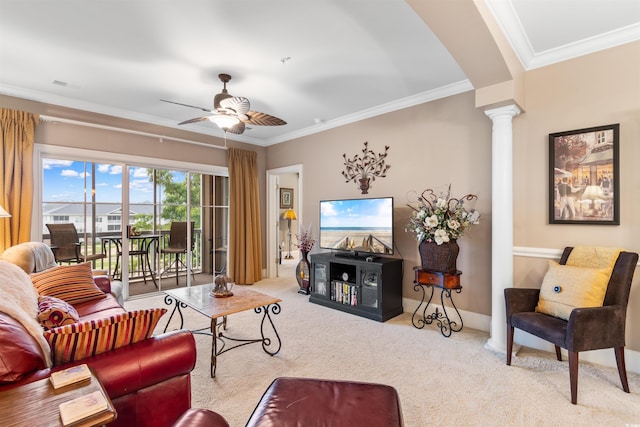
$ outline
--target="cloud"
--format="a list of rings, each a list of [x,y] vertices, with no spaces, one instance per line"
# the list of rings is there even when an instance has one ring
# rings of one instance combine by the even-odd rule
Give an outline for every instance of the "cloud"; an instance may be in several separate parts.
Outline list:
[[[338,212],[337,212],[336,208],[335,203],[324,203],[320,205],[322,210],[321,215],[324,216],[336,216]]]
[[[65,169],[61,171],[60,175],[64,177],[78,177],[79,175],[80,174],[76,171],[69,169]]]
[[[51,169],[55,167],[68,167],[72,165],[73,161],[69,160],[49,159],[43,159],[42,165],[43,169]]]
[[[73,199],[77,194],[76,192],[72,192],[68,191],[60,194],[54,194],[49,197],[52,200],[62,200],[67,201]]]
[[[139,168],[132,168],[131,171],[131,175],[135,178],[144,178],[148,180],[147,168],[141,168],[137,167]]]
[[[104,164],[97,164],[96,167],[97,167],[97,171],[104,174],[117,175],[122,173],[122,166],[120,165]]]
[[[137,192],[143,192],[152,193],[153,191],[153,184],[147,180],[145,179],[137,179],[130,182],[130,186],[131,190],[133,190]]]
[[[65,169],[63,170],[62,170],[60,175],[64,177],[79,178],[83,178],[91,176],[91,174],[89,173],[80,172],[69,169]]]

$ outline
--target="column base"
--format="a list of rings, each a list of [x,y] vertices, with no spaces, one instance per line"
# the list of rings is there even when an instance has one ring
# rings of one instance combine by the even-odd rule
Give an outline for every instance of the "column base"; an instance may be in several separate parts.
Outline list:
[[[490,338],[485,342],[484,347],[485,349],[506,355],[506,343],[499,342],[492,338]],[[521,346],[514,344],[512,350],[512,355],[516,355],[519,350]]]

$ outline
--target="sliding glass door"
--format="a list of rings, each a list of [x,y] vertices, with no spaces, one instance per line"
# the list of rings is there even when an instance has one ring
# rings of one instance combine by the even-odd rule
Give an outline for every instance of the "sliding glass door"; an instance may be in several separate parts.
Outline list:
[[[177,169],[159,168],[133,164],[98,163],[80,160],[47,157],[42,159],[42,239],[51,244],[51,236],[45,224],[56,223],[74,224],[79,233],[83,251],[89,254],[103,252],[106,258],[94,262],[94,267],[106,269],[115,279],[122,279],[126,287],[126,295],[138,295],[178,286],[211,283],[214,275],[224,273],[226,269],[228,214],[228,177]],[[128,188],[128,192],[122,192],[122,188]]]
[[[118,233],[122,230],[122,165],[103,165],[79,160],[44,158],[42,162],[42,233],[44,242],[51,243],[51,237],[47,224],[73,224],[78,234],[80,253],[85,256],[101,252],[104,250],[101,236]],[[94,261],[94,267],[103,268],[110,263],[110,259]]]

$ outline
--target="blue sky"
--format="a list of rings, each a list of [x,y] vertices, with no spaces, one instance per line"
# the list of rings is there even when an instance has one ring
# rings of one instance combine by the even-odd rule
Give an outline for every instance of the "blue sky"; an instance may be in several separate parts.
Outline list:
[[[51,159],[43,159],[43,202],[84,202],[85,177],[87,190],[91,189],[91,163],[67,160]],[[104,203],[120,203],[122,199],[122,165],[96,163],[95,173],[96,189],[96,201]],[[153,202],[153,186],[148,177],[146,168],[131,166],[130,171],[130,203]],[[184,180],[184,174],[176,171],[176,180]],[[90,200],[89,193],[86,200]]]
[[[321,203],[321,218],[320,222],[323,227],[393,227],[393,214],[392,216],[393,207],[392,198],[384,198],[380,199],[364,199],[325,201]]]

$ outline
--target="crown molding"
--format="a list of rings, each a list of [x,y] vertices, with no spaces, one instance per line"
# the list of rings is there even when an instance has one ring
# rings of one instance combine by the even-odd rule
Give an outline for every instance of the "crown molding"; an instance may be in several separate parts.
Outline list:
[[[136,121],[159,126],[181,130],[187,130],[187,129],[180,127],[173,121],[153,116],[110,107],[57,95],[50,94],[23,88],[0,84],[0,95],[4,95],[36,102],[54,105],[72,109],[75,109],[92,113],[106,115],[128,120]],[[219,128],[199,126],[188,128],[188,131],[219,138],[225,138],[224,133]],[[227,134],[226,139],[242,142],[255,145],[262,145],[262,141],[258,139],[240,135],[231,134]]]
[[[561,46],[557,48],[536,52],[533,47],[515,10],[511,1],[497,0],[484,0],[489,9],[493,14],[501,29],[509,41],[525,70],[531,70],[610,48],[631,42],[640,40],[640,23],[635,24]]]
[[[265,146],[274,145],[283,142],[317,133],[369,118],[417,105],[469,91],[474,89],[469,80],[464,80],[435,89],[384,104],[321,123],[302,129],[265,140]]]
[[[534,69],[571,59],[618,46],[628,43],[640,40],[640,23],[638,23],[596,36],[576,42],[565,45],[558,48],[548,50],[534,54],[527,65],[527,69]]]
[[[227,139],[264,147],[306,136],[376,116],[465,92],[474,89],[468,79],[432,90],[397,100],[302,129],[264,140],[236,134],[227,134]],[[177,129],[185,130],[177,126],[175,122],[157,117],[109,107],[36,91],[4,85],[0,85],[0,94],[24,99],[39,102],[101,114]],[[197,126],[190,127],[189,131],[216,137],[224,138],[224,133],[220,129]]]

